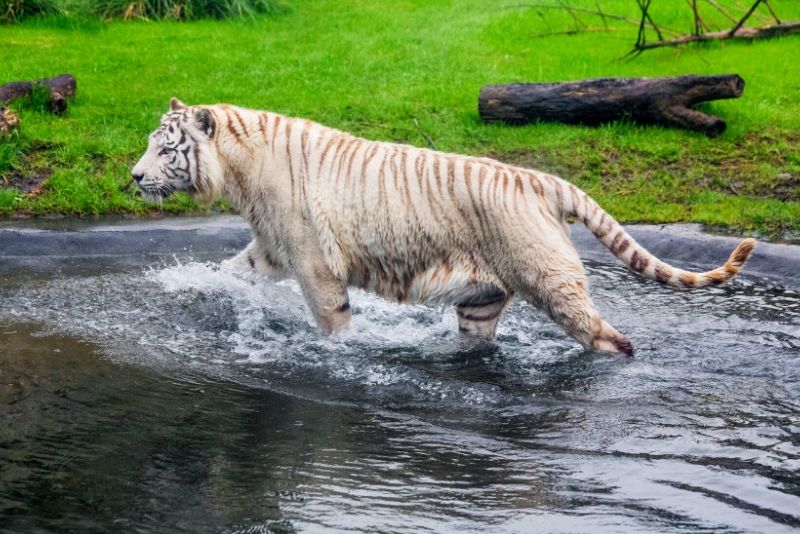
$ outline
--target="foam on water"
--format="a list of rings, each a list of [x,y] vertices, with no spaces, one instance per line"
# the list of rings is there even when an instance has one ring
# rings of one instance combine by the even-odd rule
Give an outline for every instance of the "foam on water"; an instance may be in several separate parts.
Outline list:
[[[397,386],[397,399],[450,399],[469,404],[491,403],[493,386],[485,384],[454,383],[438,379],[415,364],[429,360],[459,358],[481,346],[458,339],[456,318],[452,310],[392,303],[360,290],[351,290],[352,324],[348,329],[333,336],[320,335],[305,304],[298,284],[291,280],[273,282],[252,274],[242,278],[218,263],[177,263],[167,267],[139,272],[51,280],[6,296],[0,316],[44,323],[49,329],[91,338],[105,345],[110,357],[118,359],[151,359],[154,363],[200,369],[236,380],[243,372],[249,384],[258,379],[267,387],[278,387],[322,376],[348,385],[357,384],[366,388]],[[513,318],[499,330],[501,338],[525,346],[534,342]],[[570,342],[549,340],[544,343],[552,352],[551,358]]]
[[[691,293],[668,290],[643,282],[616,268],[589,268],[598,305],[612,323],[637,341],[639,358],[632,363],[584,352],[530,305],[516,301],[500,324],[497,343],[491,347],[457,337],[457,322],[452,309],[396,304],[359,290],[351,290],[352,326],[333,336],[320,335],[295,280],[273,282],[254,274],[235,274],[223,263],[177,262],[170,266],[142,271],[55,279],[6,293],[0,316],[42,322],[50,328],[88,337],[105,344],[111,358],[145,360],[260,383],[266,387],[297,387],[307,381],[328,383],[335,392],[356,386],[382,395],[367,395],[386,404],[448,399],[461,404],[496,405],[514,404],[542,393],[531,387],[552,384],[549,367],[563,367],[576,380],[574,365],[590,366],[585,380],[593,382],[592,397],[610,399],[638,392],[645,396],[669,381],[687,382],[686,366],[714,372],[732,372],[744,368],[774,376],[777,369],[797,379],[796,359],[774,361],[770,356],[776,348],[794,351],[800,344],[797,336],[800,308],[790,295],[768,295],[756,298],[728,288]],[[626,387],[621,394],[615,381],[603,388],[603,373],[626,378]],[[491,375],[499,372],[518,387],[503,392]],[[761,316],[756,326],[752,319],[754,312]]]
[[[389,404],[395,399],[414,399],[417,403],[428,399],[445,400],[472,405],[493,404],[501,400],[492,384],[443,381],[418,365],[427,361],[460,360],[485,347],[480,343],[462,340],[457,335],[457,321],[453,309],[392,303],[361,290],[351,289],[350,296],[353,318],[349,328],[332,336],[321,335],[304,303],[299,285],[293,280],[272,282],[253,273],[241,278],[218,264],[189,263],[148,272],[147,279],[157,284],[167,293],[204,295],[231,300],[231,309],[235,311],[235,327],[217,336],[230,344],[231,353],[241,357],[238,361],[305,376],[308,371],[317,371],[345,384],[355,383],[368,389],[395,387],[394,393],[379,399]],[[499,338],[504,346],[513,346],[515,352],[534,349],[538,363],[557,360],[562,354],[580,352],[552,325],[542,323],[540,315],[527,305],[519,303],[499,330]],[[540,336],[531,335],[531,322],[544,334]]]

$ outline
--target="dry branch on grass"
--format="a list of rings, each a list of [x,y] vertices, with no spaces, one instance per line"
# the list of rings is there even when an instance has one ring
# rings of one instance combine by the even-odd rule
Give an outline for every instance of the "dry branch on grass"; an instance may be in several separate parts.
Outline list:
[[[567,13],[574,22],[574,29],[562,31],[549,31],[535,36],[568,35],[593,31],[606,31],[610,29],[608,25],[609,20],[620,21],[637,27],[637,37],[633,48],[626,56],[637,56],[643,52],[655,48],[680,46],[688,43],[718,40],[739,39],[753,40],[800,33],[800,21],[781,21],[769,0],[756,0],[739,16],[734,15],[732,8],[725,8],[715,0],[685,0],[693,18],[693,32],[688,35],[657,23],[650,11],[652,0],[635,0],[640,13],[639,17],[635,18],[603,11],[598,4],[596,9],[572,6],[565,0],[559,0],[554,4],[533,3],[512,5],[508,7],[533,9],[541,14],[545,10],[557,10]],[[719,13],[733,24],[732,28],[717,30],[712,29],[701,12],[700,5],[707,4],[708,8]],[[603,24],[602,28],[589,24],[586,18],[602,19]],[[757,27],[745,27],[746,22],[757,19],[762,23]],[[656,40],[648,42],[647,37],[648,32],[655,32]],[[770,15],[759,13],[757,9],[763,5]]]
[[[800,33],[800,21],[782,22],[778,17],[768,0],[755,0],[748,10],[738,19],[714,0],[705,0],[709,5],[735,24],[732,28],[719,31],[712,31],[704,21],[699,11],[698,0],[686,0],[693,14],[694,30],[692,34],[679,36],[671,39],[664,39],[661,30],[653,20],[649,11],[653,0],[636,0],[641,14],[638,24],[639,29],[636,42],[633,48],[626,56],[636,56],[649,49],[679,46],[687,43],[734,39],[744,39],[749,40],[767,38]],[[768,10],[772,19],[773,24],[757,27],[744,27],[745,23],[756,15],[756,9],[763,4]],[[649,43],[646,39],[646,33],[645,29],[647,25],[651,26],[656,32],[658,39]]]
[[[767,38],[800,33],[800,22],[792,22],[757,28],[740,28],[733,34],[728,30],[702,33],[695,35],[687,35],[672,39],[644,43],[636,46],[633,52],[637,53],[654,48],[679,46],[687,43],[717,40],[738,39],[754,39]]]

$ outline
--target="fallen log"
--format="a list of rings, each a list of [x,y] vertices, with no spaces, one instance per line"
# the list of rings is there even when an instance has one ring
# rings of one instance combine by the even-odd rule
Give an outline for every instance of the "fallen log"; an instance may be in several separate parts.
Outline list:
[[[11,101],[31,95],[35,87],[43,87],[47,89],[48,93],[48,100],[47,104],[51,112],[55,114],[61,114],[65,112],[67,108],[67,99],[75,96],[77,87],[75,78],[69,74],[63,74],[58,76],[50,78],[46,78],[30,81],[11,82],[4,85],[0,85],[0,103],[8,104]]]
[[[621,119],[627,119],[644,124],[658,124],[702,132],[711,137],[721,134],[727,127],[723,119],[690,108],[696,104],[705,101],[740,97],[744,88],[744,81],[739,75],[704,76],[689,75],[671,78],[603,78],[561,83],[524,83],[485,86],[481,89],[478,104],[480,118],[487,123],[501,122],[519,125],[537,121],[554,121],[572,124],[597,125]]]

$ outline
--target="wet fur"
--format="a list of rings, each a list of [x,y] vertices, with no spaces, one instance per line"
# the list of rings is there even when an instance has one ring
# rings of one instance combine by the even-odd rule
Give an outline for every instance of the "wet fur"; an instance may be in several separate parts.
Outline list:
[[[254,240],[231,263],[274,275],[297,277],[319,326],[329,332],[348,325],[350,312],[346,287],[355,285],[396,301],[455,304],[461,331],[466,334],[493,338],[499,318],[515,295],[541,308],[583,346],[632,355],[632,343],[601,318],[589,297],[583,266],[569,238],[565,217],[575,215],[625,264],[642,275],[673,287],[692,288],[723,283],[738,272],[752,253],[754,240],[743,240],[723,266],[707,273],[689,273],[660,261],[635,242],[618,223],[582,191],[558,177],[485,159],[444,153],[411,146],[365,140],[306,120],[224,105],[187,107],[176,101],[150,140],[150,146],[133,171],[144,192],[161,197],[177,188],[208,200],[223,196],[234,205],[251,225]],[[163,146],[172,147],[166,162]],[[171,169],[179,159],[184,167]]]

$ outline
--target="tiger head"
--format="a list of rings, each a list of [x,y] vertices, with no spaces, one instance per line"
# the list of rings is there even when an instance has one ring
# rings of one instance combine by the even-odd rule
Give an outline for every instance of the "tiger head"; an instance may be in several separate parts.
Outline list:
[[[216,124],[213,114],[209,109],[201,107],[189,107],[173,97],[170,102],[170,111],[163,115],[160,126],[150,135],[147,150],[133,168],[131,174],[146,200],[159,202],[177,191],[184,191],[205,200],[210,200],[218,196],[221,179],[221,172],[214,140],[216,132]]]

